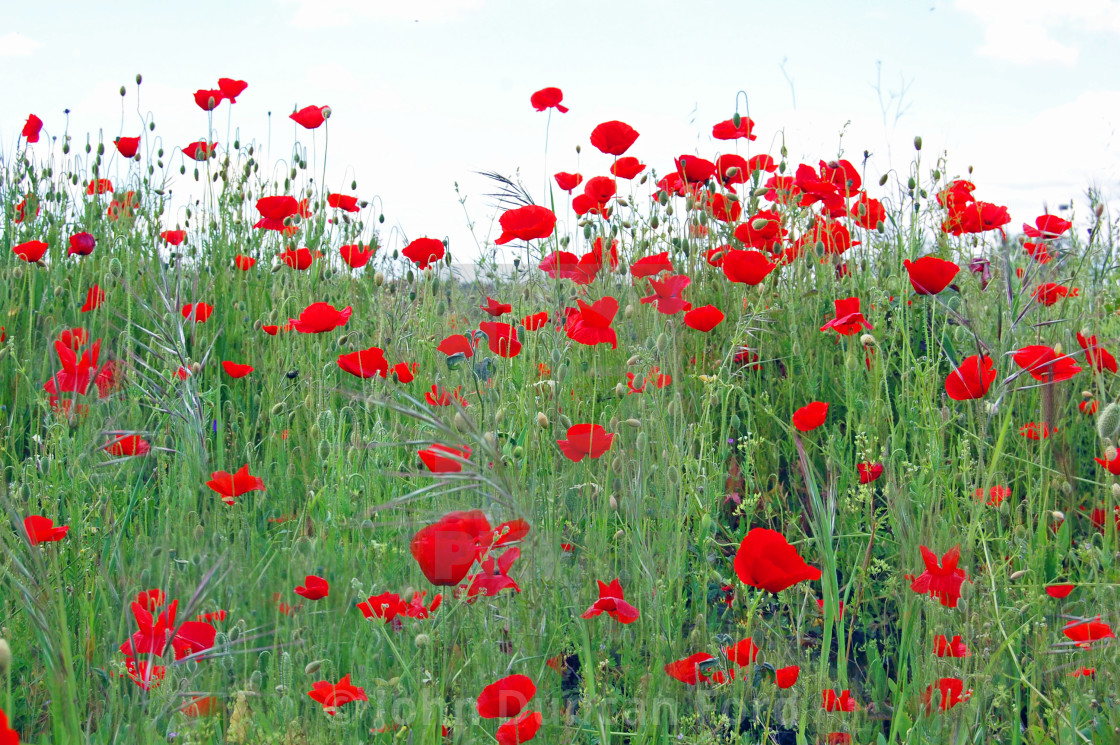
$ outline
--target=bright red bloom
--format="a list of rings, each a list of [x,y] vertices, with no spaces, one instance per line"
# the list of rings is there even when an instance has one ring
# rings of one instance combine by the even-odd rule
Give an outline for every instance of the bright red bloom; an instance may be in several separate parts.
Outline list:
[[[754,527],[745,536],[735,556],[734,567],[738,578],[746,585],[777,593],[803,581],[815,581],[821,578],[820,570],[805,563],[793,546],[789,544],[781,533],[767,528]]]
[[[350,213],[355,213],[360,211],[357,197],[352,195],[332,194],[328,194],[328,206],[346,211]]]
[[[857,464],[857,470],[859,474],[859,480],[861,484],[867,484],[876,481],[882,475],[884,468],[882,464],[877,462],[873,463],[861,463]]]
[[[366,265],[374,255],[375,251],[375,247],[364,247],[360,245],[344,245],[340,247],[340,254],[347,265],[354,269],[360,268]]]
[[[93,236],[87,232],[80,232],[70,236],[69,241],[70,246],[68,251],[68,255],[73,255],[86,256],[92,253],[96,246],[96,242]]]
[[[708,209],[714,219],[725,223],[738,221],[742,213],[742,207],[739,201],[730,199],[724,195],[716,193],[711,195],[708,200]]]
[[[618,310],[618,301],[610,296],[606,296],[590,305],[577,297],[578,311],[568,307],[565,330],[568,337],[579,343],[591,346],[603,343],[611,343],[612,349],[617,348],[617,336],[611,324]]]
[[[779,688],[786,689],[792,687],[797,681],[800,670],[799,666],[795,665],[777,669],[775,673],[775,683]]]
[[[734,645],[723,648],[728,661],[740,667],[744,667],[755,662],[761,650],[757,645],[753,643],[752,639],[749,637],[739,641]]]
[[[1006,207],[979,201],[971,201],[963,202],[958,198],[949,196],[949,213],[942,223],[942,231],[956,236],[979,233],[997,229],[1002,230],[1002,226],[1010,223],[1011,219]]]
[[[865,192],[860,194],[859,199],[854,203],[850,205],[849,210],[857,225],[868,230],[875,230],[880,223],[884,223],[886,218],[886,211],[880,201],[869,197]]]
[[[353,686],[350,681],[350,675],[346,674],[337,684],[324,681],[313,683],[313,690],[308,693],[311,698],[323,706],[325,713],[333,717],[343,705],[355,701],[368,701],[365,691],[361,688]]]
[[[407,604],[402,601],[398,594],[387,591],[379,595],[369,597],[366,601],[359,603],[357,607],[366,619],[370,620],[376,617],[388,624],[399,615],[403,615],[407,608]]]
[[[62,540],[67,534],[70,526],[55,526],[53,520],[39,515],[31,515],[24,518],[24,527],[28,535],[29,541],[32,546],[48,542],[54,542]]]
[[[531,95],[530,102],[534,109],[539,112],[544,111],[549,108],[555,108],[561,113],[566,113],[570,110],[561,103],[563,98],[563,94],[560,88],[554,87],[546,87],[535,92]]]
[[[318,252],[313,254],[309,248],[302,247],[297,249],[290,248],[280,254],[279,257],[284,264],[297,271],[306,271],[311,267]]]
[[[398,362],[391,370],[397,382],[406,384],[412,382],[415,376],[415,372],[418,368],[418,363]]]
[[[1057,584],[1048,586],[1045,589],[1046,594],[1055,599],[1063,599],[1066,597],[1075,589],[1076,585],[1072,584]]]
[[[154,588],[149,590],[138,593],[134,601],[147,611],[152,612],[156,611],[166,603],[166,594],[158,588]]]
[[[631,275],[634,279],[656,275],[666,271],[673,272],[673,266],[668,257],[668,252],[664,251],[659,253],[639,259],[629,266]]]
[[[997,373],[989,356],[973,355],[963,359],[961,365],[949,374],[945,381],[945,390],[950,399],[960,401],[977,399],[983,397],[996,377]]]
[[[474,346],[473,339],[461,334],[453,334],[442,340],[438,346],[437,351],[449,356],[456,354],[461,354],[466,358],[472,357],[474,353]]]
[[[837,694],[835,690],[826,688],[823,692],[823,709],[830,712],[835,711],[851,712],[857,710],[858,706],[856,701],[852,699],[850,690],[846,689]]]
[[[143,456],[148,454],[151,448],[150,444],[137,434],[121,437],[105,446],[103,449],[113,456]]]
[[[1024,425],[1020,430],[1020,434],[1028,439],[1037,440],[1048,439],[1050,436],[1058,431],[1058,427],[1052,427],[1047,423],[1037,423],[1032,421]]]
[[[1036,301],[1045,306],[1052,306],[1060,300],[1068,296],[1077,296],[1079,292],[1079,288],[1071,288],[1052,282],[1041,283],[1033,292],[1032,295]]]
[[[346,372],[357,377],[365,379],[377,376],[387,378],[389,370],[388,363],[384,356],[384,351],[376,346],[363,350],[355,351],[347,354],[339,355],[337,362],[339,367]]]
[[[512,311],[512,305],[507,303],[501,303],[488,296],[486,299],[486,304],[479,308],[492,317],[498,317],[504,314]]]
[[[989,488],[989,495],[986,504],[990,506],[998,506],[1005,499],[1011,495],[1011,488],[1004,486],[996,485]],[[975,493],[976,499],[984,499],[984,493],[982,488],[978,488]]]
[[[1023,225],[1023,231],[1026,236],[1034,238],[1047,239],[1055,239],[1059,237],[1072,227],[1072,223],[1055,215],[1046,214],[1038,217],[1035,221],[1035,226],[1031,226],[1025,223]]]
[[[620,121],[613,120],[602,123],[595,127],[591,134],[590,139],[591,144],[605,154],[619,156],[623,155],[636,140],[640,136],[638,132],[628,125]]]
[[[690,155],[682,154],[673,160],[678,174],[685,184],[705,183],[715,175],[715,164],[705,159]]]
[[[238,255],[234,257],[234,263],[237,268],[242,271],[249,271],[255,264],[257,260],[253,258],[243,255]]]
[[[753,130],[755,123],[751,118],[744,116],[740,116],[740,122],[738,126],[735,125],[734,118],[720,122],[713,126],[712,133],[713,138],[721,140],[747,139],[752,141],[757,139],[757,136],[753,134]]]
[[[36,240],[32,240],[13,246],[13,253],[21,259],[27,262],[36,262],[40,260],[46,252],[49,247],[47,243]]]
[[[1093,642],[1116,637],[1110,625],[1101,621],[1100,615],[1093,620],[1088,620],[1070,623],[1062,629],[1063,634],[1080,648],[1090,648]]]
[[[672,315],[684,310],[689,310],[692,305],[680,296],[684,289],[691,283],[691,279],[686,275],[671,275],[662,280],[654,279],[649,280],[650,286],[655,294],[640,299],[641,304],[656,303],[658,311],[663,314]]]
[[[443,597],[442,594],[436,594],[430,606],[426,606],[424,602],[427,592],[415,591],[411,600],[406,606],[404,611],[404,615],[410,618],[425,619],[440,606]]]
[[[1024,251],[1035,261],[1040,264],[1046,264],[1053,260],[1053,256],[1048,252],[1048,245],[1044,242],[1036,242],[1026,241],[1023,245]]]
[[[427,270],[431,264],[444,258],[446,250],[444,243],[438,239],[430,238],[419,238],[412,241],[401,251],[402,255],[415,263],[420,270]]]
[[[586,619],[597,617],[603,613],[607,613],[611,617],[623,624],[629,624],[634,622],[638,619],[640,614],[637,608],[625,601],[623,592],[619,579],[614,579],[608,584],[598,580],[599,598],[580,617]]]
[[[1116,359],[1106,350],[1099,346],[1095,335],[1087,337],[1078,332],[1076,336],[1078,343],[1085,352],[1087,360],[1092,370],[1101,371],[1106,370],[1117,374],[1118,368]]]
[[[725,317],[722,311],[712,305],[706,305],[701,307],[692,309],[686,312],[683,319],[684,324],[689,327],[704,333],[709,332],[721,323]]]
[[[665,672],[671,677],[688,685],[696,685],[700,682],[708,682],[713,680],[701,671],[700,665],[716,658],[707,652],[698,652],[686,658],[669,663],[664,668]],[[722,679],[722,673],[716,673]]]
[[[518,745],[532,740],[538,732],[541,726],[543,718],[540,712],[524,712],[499,726],[495,734],[498,745]]]
[[[516,674],[501,679],[485,687],[477,699],[476,706],[479,716],[486,719],[514,717],[519,714],[534,696],[536,692],[536,686],[530,678],[524,675]]]
[[[112,182],[108,179],[95,178],[90,181],[87,187],[87,195],[93,196],[108,193],[112,194],[114,192]]]
[[[570,193],[583,182],[583,175],[576,173],[558,172],[553,176],[559,188]]]
[[[43,122],[37,115],[30,114],[26,122],[21,131],[22,137],[29,143],[35,143],[39,141],[40,137],[40,133],[43,127]]]
[[[224,77],[218,79],[219,89],[222,96],[232,104],[236,102],[236,99],[248,86],[247,82],[239,80]]]
[[[945,553],[941,560],[940,567],[937,555],[923,545],[920,548],[926,570],[911,583],[911,589],[920,594],[928,594],[937,598],[942,605],[949,608],[957,607],[963,582],[968,581],[968,574],[957,566],[960,555],[960,547],[957,546]]]
[[[760,284],[776,267],[762,252],[755,250],[742,250],[732,249],[723,255],[721,267],[728,280],[734,283],[741,283],[753,286]]]
[[[199,162],[203,162],[210,158],[215,152],[217,143],[211,143],[202,140],[191,143],[181,151],[188,157]]]
[[[224,471],[218,471],[211,473],[211,479],[206,485],[221,496],[223,502],[233,506],[235,498],[252,491],[265,491],[266,489],[261,478],[250,475],[248,464],[244,464],[234,475]]]
[[[1119,454],[1110,461],[1100,458],[1093,459],[1100,465],[1110,472],[1111,474],[1120,476],[1120,454]]]
[[[220,89],[211,89],[213,90],[199,89],[194,94],[194,100],[199,107],[205,111],[213,111],[222,101],[224,97]]]
[[[961,635],[954,635],[951,640],[944,635],[939,634],[935,636],[934,645],[934,653],[939,657],[943,657],[962,658],[970,656],[970,652],[968,648],[961,640]]]
[[[517,337],[517,329],[510,324],[499,322],[487,321],[479,323],[479,327],[486,336],[489,348],[495,354],[504,358],[511,358],[517,356],[523,347]]]
[[[792,416],[792,422],[795,428],[803,432],[811,431],[822,425],[826,421],[829,404],[824,402],[815,401],[799,408]]]
[[[955,677],[939,678],[935,684],[928,686],[921,696],[926,708],[927,715],[932,712],[933,704],[933,696],[935,689],[941,693],[938,708],[942,711],[947,711],[956,705],[968,700],[972,692],[971,690],[965,691],[963,681]]]
[[[184,319],[193,320],[197,323],[205,323],[209,318],[213,311],[213,306],[202,302],[192,304],[185,304],[180,311]]]
[[[222,366],[227,375],[235,379],[240,379],[250,374],[254,369],[251,365],[232,362],[233,361],[223,361]]]
[[[524,328],[528,331],[536,331],[542,329],[547,323],[549,319],[549,315],[547,311],[542,311],[535,314],[524,316],[521,322]]]
[[[331,110],[329,106],[318,106],[310,105],[293,113],[288,117],[301,126],[307,129],[315,129],[319,127],[328,119],[331,114]]]
[[[857,296],[834,300],[835,317],[826,322],[820,329],[821,331],[834,330],[841,335],[852,335],[860,332],[865,329],[870,330],[874,328],[864,317],[860,310],[860,300]]]
[[[306,307],[301,313],[299,319],[289,319],[292,329],[300,333],[324,333],[346,325],[352,313],[352,307],[348,306],[340,311],[328,303],[324,302],[316,302]]]
[[[610,171],[615,177],[631,180],[641,174],[647,166],[634,157],[630,156],[626,156],[617,159],[611,166]]]
[[[788,231],[782,228],[781,217],[778,213],[770,210],[760,210],[735,228],[734,235],[744,246],[773,252],[778,249],[783,238]]]
[[[527,205],[522,207],[506,211],[499,219],[499,223],[502,229],[502,235],[494,242],[498,245],[504,245],[516,239],[524,241],[547,238],[552,235],[556,222],[556,216],[550,209],[536,205]]]
[[[410,543],[410,551],[428,581],[435,585],[446,586],[458,586],[467,575],[482,551],[488,549],[493,541],[494,532],[484,514],[478,510],[469,512],[452,512],[445,515],[436,523],[424,527],[415,534]],[[520,533],[499,542],[513,542],[525,534]]]
[[[115,139],[115,145],[119,153],[126,158],[133,158],[137,154],[141,137],[119,137]]]
[[[952,262],[932,256],[925,256],[915,261],[905,260],[903,263],[908,273],[910,282],[916,292],[923,295],[932,295],[940,293],[950,284],[959,271],[959,266]]]
[[[1013,358],[1016,364],[1025,370],[1036,380],[1046,383],[1051,383],[1066,380],[1081,372],[1082,368],[1074,363],[1069,355],[1060,356],[1050,347],[1039,345],[1031,345],[1020,349],[1016,352]]]
[[[607,432],[600,424],[577,424],[568,428],[566,440],[557,440],[557,444],[566,457],[575,462],[581,462],[585,456],[596,460],[611,448],[615,434]]]
[[[171,231],[165,231],[161,232],[161,237],[169,244],[173,246],[179,246],[186,240],[186,232],[182,230],[173,230]]]
[[[520,555],[520,547],[514,547],[504,551],[497,558],[492,553],[480,561],[480,571],[470,577],[467,590],[468,603],[478,596],[492,597],[504,590],[512,590],[519,593],[520,589],[516,582],[508,576],[513,564]],[[456,597],[461,595],[463,588],[461,585],[456,591]]]
[[[432,473],[457,473],[462,471],[462,461],[470,458],[471,450],[465,446],[457,449],[439,444],[433,444],[429,448],[418,451],[418,456]]]

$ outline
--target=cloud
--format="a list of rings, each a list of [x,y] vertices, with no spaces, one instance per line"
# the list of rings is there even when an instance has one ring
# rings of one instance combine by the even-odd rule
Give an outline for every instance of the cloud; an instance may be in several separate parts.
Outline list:
[[[42,46],[41,43],[15,32],[12,32],[0,37],[0,57],[18,57],[29,56]]]
[[[983,28],[984,40],[977,50],[980,55],[1018,64],[1056,63],[1065,66],[1073,66],[1077,61],[1080,49],[1075,45],[1064,43],[1054,36],[1055,32],[1060,36],[1072,33],[1120,36],[1120,4],[1110,0],[1067,0],[1061,4],[1047,0],[956,0],[956,9],[978,18]]]
[[[407,3],[396,0],[279,0],[281,5],[295,5],[295,12],[291,20],[292,25],[315,28],[344,26],[358,21],[381,20],[440,22],[455,20],[481,7],[483,0],[413,0]]]

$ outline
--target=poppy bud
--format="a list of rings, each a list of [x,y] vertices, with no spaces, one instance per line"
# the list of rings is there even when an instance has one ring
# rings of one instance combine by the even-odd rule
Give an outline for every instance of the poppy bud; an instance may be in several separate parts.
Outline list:
[[[615,496],[611,495],[609,498],[609,506],[612,511],[617,512],[619,508],[618,502]]]
[[[558,366],[556,373],[556,377],[557,381],[563,383],[567,373],[567,363]]]
[[[539,427],[543,428],[547,428],[550,424],[548,417],[542,412],[538,412],[536,416],[536,422]]]
[[[123,273],[123,268],[120,261],[116,257],[112,257],[109,263],[109,272],[115,277],[121,277]]]
[[[884,222],[880,220],[876,225],[876,229],[878,233],[883,234],[885,233],[885,226]]]
[[[865,333],[861,335],[860,339],[860,343],[866,346],[874,346],[877,342],[874,336]]]
[[[638,433],[635,443],[638,450],[644,450],[648,445],[648,437],[645,432]]]
[[[1103,440],[1108,440],[1114,438],[1120,429],[1120,406],[1114,402],[1108,404],[1103,410],[1098,418],[1097,425],[1098,436]]]
[[[640,420],[633,418],[628,418],[624,423],[628,426],[632,428],[638,429],[642,427]]]
[[[916,136],[914,139],[914,146],[917,151],[921,151],[922,147],[922,140],[921,136]]]
[[[1054,349],[1055,355],[1060,357],[1064,354],[1063,347],[1060,342],[1054,345]]]
[[[572,424],[570,419],[565,415],[561,414],[559,418],[562,427],[566,429],[571,428]]]
[[[321,460],[326,460],[330,457],[331,449],[331,444],[325,439],[320,441],[318,448],[318,453]]]
[[[1105,454],[1106,460],[1110,461],[1116,459],[1118,453],[1116,448],[1112,446],[1106,447]]]
[[[6,673],[11,666],[12,656],[11,649],[7,641],[1,638],[0,639],[0,674]]]
[[[379,287],[383,285],[385,281],[385,277],[383,273],[379,271],[375,273],[374,278],[374,284]]]
[[[313,675],[321,669],[322,665],[322,660],[316,660],[309,662],[305,667],[303,672],[307,675]]]
[[[933,176],[934,181],[936,181],[940,179],[941,175],[940,171],[935,169],[932,173],[932,178]]]
[[[1120,499],[1120,484],[1113,483],[1111,487],[1112,494],[1114,499]]]
[[[656,337],[655,346],[658,352],[663,352],[667,349],[669,341],[667,336],[663,331]]]
[[[1013,581],[1018,579],[1027,574],[1027,570],[1019,570],[1014,572],[1009,576],[1009,580]]]
[[[459,431],[466,431],[469,427],[468,422],[462,414],[461,412],[456,412],[453,418],[454,427]]]
[[[622,383],[618,383],[615,387],[614,391],[615,395],[619,398],[624,398],[626,395],[626,387]]]

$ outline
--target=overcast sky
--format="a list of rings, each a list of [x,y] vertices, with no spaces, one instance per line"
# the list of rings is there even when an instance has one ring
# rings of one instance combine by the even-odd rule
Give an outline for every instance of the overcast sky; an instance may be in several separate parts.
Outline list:
[[[486,231],[493,216],[478,170],[520,171],[526,184],[540,199],[547,173],[578,170],[588,176],[606,174],[611,160],[587,144],[594,125],[621,118],[642,133],[629,153],[665,173],[682,152],[710,158],[735,146],[711,139],[711,126],[734,112],[738,90],[746,91],[759,139],[738,145],[740,154],[778,153],[784,135],[791,157],[811,162],[836,157],[839,147],[856,164],[869,149],[869,175],[908,167],[914,134],[923,135],[927,164],[947,150],[950,174],[962,174],[973,164],[978,198],[1009,205],[1015,226],[1072,199],[1083,217],[1085,188],[1095,184],[1111,198],[1120,197],[1120,147],[1114,127],[1120,119],[1120,3],[1109,0],[928,0],[924,2],[836,2],[832,0],[645,2],[493,0],[200,0],[181,12],[170,3],[54,1],[49,14],[33,3],[7,7],[0,30],[0,151],[9,159],[28,113],[40,115],[50,136],[62,135],[70,108],[69,131],[79,145],[102,130],[105,140],[141,133],[134,76],[143,73],[139,107],[153,113],[166,150],[207,136],[207,116],[192,102],[195,89],[216,87],[218,77],[242,78],[250,85],[234,106],[224,102],[215,114],[215,137],[225,145],[227,126],[269,147],[272,159],[288,158],[296,136],[322,156],[324,132],[298,131],[286,115],[307,104],[331,105],[327,188],[346,192],[355,177],[360,198],[381,197],[386,217],[383,238],[394,225],[408,237],[449,237],[459,257],[472,242],[452,185],[458,180],[471,216]],[[546,114],[531,109],[529,95],[544,86],[560,86],[570,113],[553,114],[545,153]],[[123,126],[119,86],[128,85]]]

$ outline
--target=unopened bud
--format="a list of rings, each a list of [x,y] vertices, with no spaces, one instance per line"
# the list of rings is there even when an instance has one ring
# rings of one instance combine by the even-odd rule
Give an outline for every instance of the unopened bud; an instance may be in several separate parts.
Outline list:
[[[751,228],[756,231],[760,231],[766,228],[768,224],[768,220],[764,218],[757,218],[751,222]]]
[[[431,643],[430,635],[421,633],[417,635],[414,639],[414,643],[417,648],[422,648],[427,646]]]
[[[641,421],[635,418],[628,418],[624,423],[628,426],[635,429],[641,428]]]
[[[12,654],[11,649],[7,641],[1,638],[0,639],[0,674],[4,674],[10,669],[12,660]]]
[[[536,416],[536,421],[538,426],[542,428],[547,428],[550,424],[549,418],[542,412],[538,412]]]
[[[331,117],[332,111],[329,106],[324,106],[321,111],[322,116],[325,121]]]
[[[917,151],[921,151],[922,147],[922,140],[921,136],[916,136],[914,139],[914,146]]]
[[[321,669],[322,665],[322,660],[314,660],[306,665],[303,672],[307,675],[312,675],[316,673]]]
[[[1120,429],[1120,405],[1114,402],[1107,405],[1102,411],[1097,420],[1097,428],[1098,436],[1103,440],[1108,440],[1114,438]]]
[[[609,505],[612,511],[618,512],[619,507],[618,501],[615,496],[611,495],[609,498]]]
[[[875,346],[877,342],[874,336],[865,333],[861,335],[860,339],[860,343],[866,346]]]

